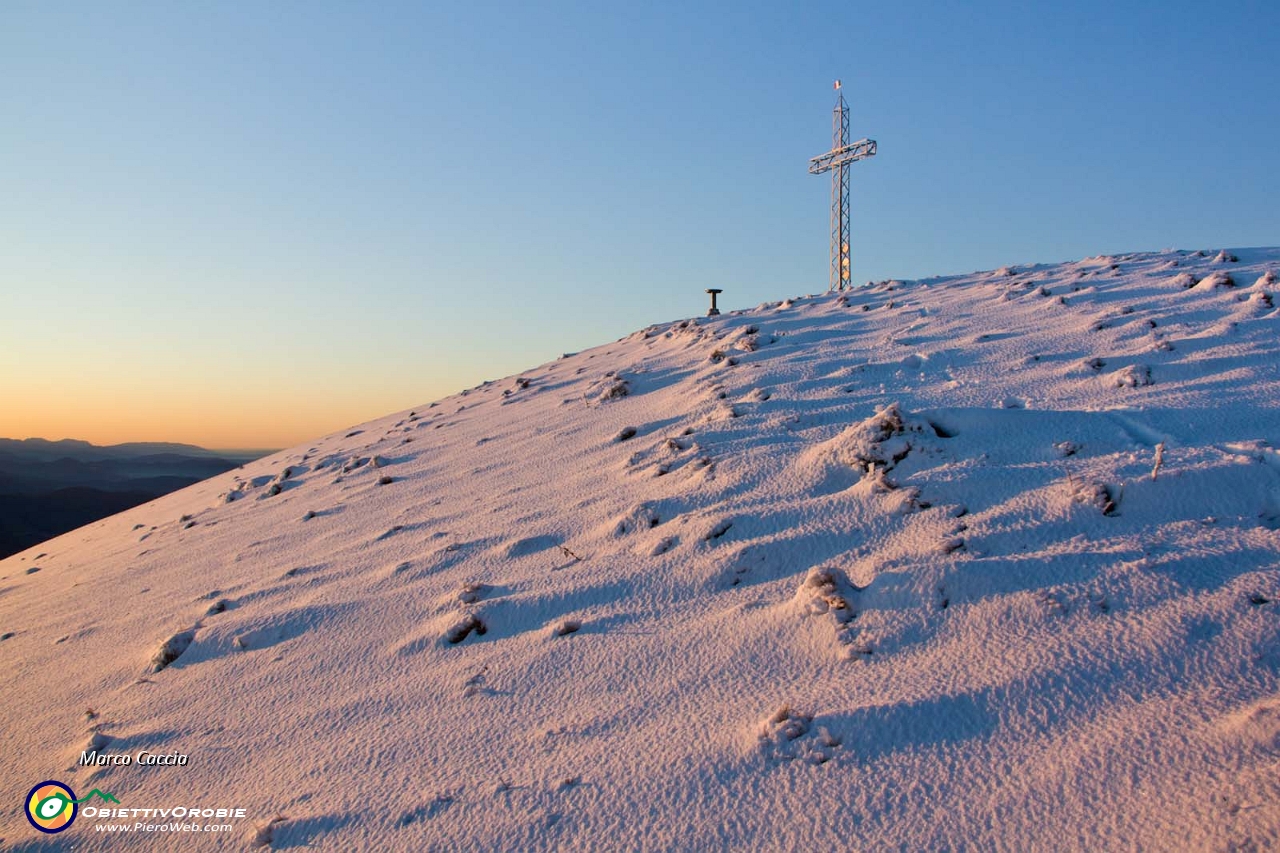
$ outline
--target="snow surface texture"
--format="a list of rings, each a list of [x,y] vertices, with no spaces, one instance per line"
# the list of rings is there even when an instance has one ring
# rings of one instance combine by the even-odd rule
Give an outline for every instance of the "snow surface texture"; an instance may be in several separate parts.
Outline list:
[[[15,808],[3,811],[0,836],[16,849],[245,849],[258,845],[328,849],[1275,849],[1280,839],[1280,347],[1275,303],[1280,249],[1135,254],[869,287],[669,324],[275,455],[0,561],[4,758],[9,803],[43,778],[111,791],[125,804],[184,802],[248,806],[235,837],[101,836],[78,824],[63,837],[37,838]],[[187,768],[75,767],[90,742],[116,752],[177,750],[192,756]]]

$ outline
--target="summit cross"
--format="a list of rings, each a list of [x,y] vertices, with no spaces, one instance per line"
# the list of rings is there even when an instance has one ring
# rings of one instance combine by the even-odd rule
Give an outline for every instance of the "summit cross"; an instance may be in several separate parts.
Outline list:
[[[844,290],[850,286],[850,209],[848,167],[854,162],[872,157],[876,154],[876,141],[866,138],[850,143],[848,106],[841,90],[841,82],[837,80],[834,85],[838,97],[833,112],[833,136],[832,149],[826,153],[810,159],[808,171],[812,174],[832,173],[831,206],[831,262],[829,290]]]

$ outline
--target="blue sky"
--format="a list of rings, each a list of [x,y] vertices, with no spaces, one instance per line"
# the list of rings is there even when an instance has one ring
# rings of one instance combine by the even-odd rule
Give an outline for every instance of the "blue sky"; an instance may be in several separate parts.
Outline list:
[[[855,135],[878,139],[878,156],[853,168],[853,280],[918,277],[1140,249],[1276,245],[1279,225],[1280,5],[1162,3],[626,4],[57,4],[13,2],[0,5],[0,228],[6,234],[0,258],[0,435],[191,441],[216,446],[280,446],[428,400],[669,319],[702,313],[710,285],[729,309],[826,288],[828,180],[806,174],[807,159],[830,147],[831,80],[843,78]]]

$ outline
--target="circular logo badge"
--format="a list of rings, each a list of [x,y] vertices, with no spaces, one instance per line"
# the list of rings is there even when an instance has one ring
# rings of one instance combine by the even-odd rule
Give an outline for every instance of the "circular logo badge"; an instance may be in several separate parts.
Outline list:
[[[78,808],[74,792],[67,786],[57,781],[49,780],[38,784],[31,789],[26,798],[25,814],[32,826],[44,833],[58,833],[68,828],[77,816]]]

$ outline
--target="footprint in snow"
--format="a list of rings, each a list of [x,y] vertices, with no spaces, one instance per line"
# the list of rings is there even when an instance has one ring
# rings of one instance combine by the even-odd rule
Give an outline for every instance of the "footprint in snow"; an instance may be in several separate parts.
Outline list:
[[[224,598],[220,598],[208,607],[205,613],[206,616],[212,616],[220,614],[232,607],[233,603],[228,599]]]
[[[383,533],[376,537],[375,541],[383,541],[391,537],[400,532],[404,529],[404,525],[398,524],[389,528]]]
[[[651,529],[658,526],[661,522],[661,518],[657,509],[648,503],[641,503],[633,507],[616,521],[612,533],[615,538],[620,538],[630,534]]]
[[[455,794],[447,793],[439,793],[433,799],[426,803],[402,813],[396,825],[401,828],[436,817],[452,806],[456,800]]]
[[[679,536],[667,536],[658,541],[650,550],[649,555],[655,557],[666,553],[676,546],[679,542]]]
[[[195,629],[190,629],[172,635],[162,642],[150,660],[149,672],[158,673],[176,661],[189,647],[193,641],[196,633]]]
[[[481,619],[474,614],[465,614],[460,616],[446,629],[445,640],[452,645],[457,645],[461,643],[474,633],[477,636],[482,636],[488,631],[487,627]]]
[[[733,520],[725,519],[718,522],[704,535],[703,540],[709,542],[721,539],[733,526]]]
[[[549,629],[550,633],[553,637],[564,637],[575,633],[581,630],[582,624],[579,620],[571,619],[565,619],[552,623]]]

